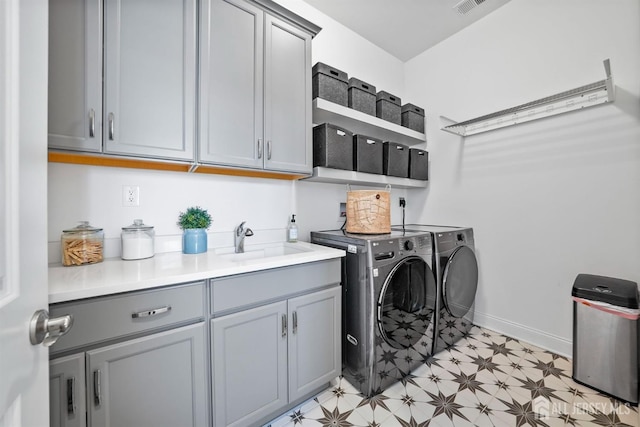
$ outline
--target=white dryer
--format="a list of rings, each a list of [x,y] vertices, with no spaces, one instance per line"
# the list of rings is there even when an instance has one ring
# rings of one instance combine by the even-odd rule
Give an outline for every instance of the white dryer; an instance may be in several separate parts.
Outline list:
[[[475,246],[473,229],[467,227],[410,224],[403,227],[408,231],[427,231],[432,233],[433,247],[433,267],[437,285],[437,302],[436,309],[439,313],[436,318],[433,354],[449,347],[467,334],[473,325],[475,300],[478,283],[478,265],[475,253]]]

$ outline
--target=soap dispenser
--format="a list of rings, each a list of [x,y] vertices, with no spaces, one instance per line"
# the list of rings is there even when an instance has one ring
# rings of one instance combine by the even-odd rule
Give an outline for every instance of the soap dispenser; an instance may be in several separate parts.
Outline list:
[[[290,242],[297,242],[298,236],[298,228],[295,222],[295,214],[293,214],[290,222],[287,228],[287,241]]]

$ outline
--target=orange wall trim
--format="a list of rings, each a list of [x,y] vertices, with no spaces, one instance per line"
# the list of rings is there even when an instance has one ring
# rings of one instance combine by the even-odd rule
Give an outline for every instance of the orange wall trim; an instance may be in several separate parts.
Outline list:
[[[193,164],[186,163],[154,161],[143,159],[124,158],[96,155],[70,153],[56,152],[48,152],[48,161],[54,163],[80,164],[86,165],[127,168],[183,172],[189,172]],[[203,165],[198,165],[192,173],[200,173],[250,177],[287,180],[297,180],[305,177],[305,175],[282,173],[244,169],[237,169]]]

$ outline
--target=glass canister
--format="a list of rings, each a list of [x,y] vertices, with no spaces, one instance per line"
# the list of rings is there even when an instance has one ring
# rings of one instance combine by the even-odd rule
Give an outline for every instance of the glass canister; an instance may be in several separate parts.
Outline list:
[[[121,239],[122,243],[122,254],[121,256],[123,260],[135,260],[149,258],[154,256],[154,226],[149,226],[144,224],[142,219],[135,219],[133,224],[126,227],[122,227]]]
[[[78,226],[71,229],[63,230],[61,238],[62,262],[63,266],[71,266],[98,263],[103,261],[104,233],[102,228],[96,228],[91,226],[88,221],[80,221]]]

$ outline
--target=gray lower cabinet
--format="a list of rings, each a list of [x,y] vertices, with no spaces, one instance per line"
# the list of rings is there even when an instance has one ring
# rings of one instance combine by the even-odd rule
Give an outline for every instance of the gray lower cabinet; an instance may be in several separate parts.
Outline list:
[[[64,426],[119,427],[123,426],[150,427],[204,427],[209,426],[210,405],[208,352],[207,289],[203,281],[153,289],[54,304],[49,309],[52,317],[70,314],[74,319],[74,326],[50,348],[50,402],[52,426]]]
[[[341,289],[339,286],[212,319],[212,343],[215,426],[248,426],[267,421],[288,405],[316,392],[341,373],[341,341],[340,336],[341,320]]]
[[[196,0],[166,0],[154,3],[152,8],[146,0],[51,0],[49,11],[49,148],[95,152],[187,161],[194,159],[196,115],[197,12]]]
[[[50,426],[55,427],[115,427],[126,426],[147,427],[177,426],[208,427],[207,369],[205,365],[206,334],[204,321],[196,324],[131,340],[62,358],[54,359],[50,362]]]
[[[294,298],[288,300],[288,314],[291,324],[288,343],[289,381],[289,401],[295,401],[306,396],[341,374],[341,287],[335,287],[330,289]]]
[[[200,53],[199,158],[203,163],[287,172],[310,173],[312,168],[311,123],[311,38],[314,33],[277,16],[264,7],[266,1],[226,0],[202,1],[202,16]]]
[[[214,417],[216,426],[239,426],[250,425],[288,404],[287,387],[287,342],[286,325],[287,307],[286,300],[218,318],[212,320],[212,346],[214,397]]]
[[[85,357],[84,353],[80,353],[69,356],[56,359],[50,362],[49,376],[50,378],[50,427],[86,427],[86,416],[85,369]]]
[[[341,373],[341,272],[339,259],[329,259],[213,279],[208,282],[195,282],[53,304],[48,308],[52,318],[70,314],[74,319],[74,326],[50,348],[50,389],[51,427],[168,427],[251,426],[266,422],[321,390]]]
[[[208,425],[207,414],[207,386],[205,362],[205,323],[196,324],[86,352],[87,362],[89,410],[89,425],[93,427],[116,427],[125,426],[148,427],[175,426],[204,427]]]

